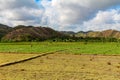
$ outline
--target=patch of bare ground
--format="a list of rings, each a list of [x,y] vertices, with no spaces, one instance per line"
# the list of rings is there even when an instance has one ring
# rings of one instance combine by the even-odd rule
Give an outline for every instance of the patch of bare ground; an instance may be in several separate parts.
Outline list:
[[[31,60],[21,63],[8,66],[0,68],[0,80],[120,80],[120,56],[113,56],[95,55],[80,55],[66,54],[54,53],[56,54],[52,54],[41,57]]]

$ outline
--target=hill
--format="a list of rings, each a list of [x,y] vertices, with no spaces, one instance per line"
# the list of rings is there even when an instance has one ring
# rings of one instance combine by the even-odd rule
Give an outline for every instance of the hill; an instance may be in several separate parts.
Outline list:
[[[6,25],[0,24],[0,39],[4,36],[9,32],[12,31],[12,28]]]
[[[104,31],[87,31],[87,32],[84,32],[84,31],[79,31],[80,32],[74,33],[74,34],[76,37],[92,37],[95,38],[95,37],[103,37],[103,38],[116,38],[119,39],[120,38],[120,31],[117,31],[117,30],[112,30],[112,29],[109,29],[109,30],[104,30]],[[67,33],[67,34],[71,35],[71,34]],[[73,35],[73,34],[72,35]]]
[[[28,26],[24,26],[20,25],[20,26],[15,27],[12,31],[5,35],[2,39],[2,41],[42,41],[48,39],[56,38],[57,37],[61,37],[65,36],[65,35],[59,32],[47,27],[38,27]]]

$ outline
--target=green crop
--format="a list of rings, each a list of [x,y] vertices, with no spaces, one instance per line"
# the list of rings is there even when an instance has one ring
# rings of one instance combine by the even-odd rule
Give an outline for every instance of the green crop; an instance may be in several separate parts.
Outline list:
[[[88,43],[87,44],[83,42],[17,42],[15,43],[0,43],[0,52],[9,52],[24,53],[39,53],[52,52],[60,50],[65,50],[62,52],[66,53],[81,54],[120,54],[120,44],[118,43],[113,42],[105,43],[100,42]]]

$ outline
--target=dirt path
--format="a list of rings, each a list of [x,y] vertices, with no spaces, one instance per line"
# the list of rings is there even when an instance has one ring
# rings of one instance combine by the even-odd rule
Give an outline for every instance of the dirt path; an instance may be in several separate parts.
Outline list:
[[[56,54],[52,54],[44,56],[31,60],[18,64],[13,65],[0,68],[0,80],[120,80],[120,56],[112,56],[94,55],[80,55],[66,54],[62,54],[54,53]]]

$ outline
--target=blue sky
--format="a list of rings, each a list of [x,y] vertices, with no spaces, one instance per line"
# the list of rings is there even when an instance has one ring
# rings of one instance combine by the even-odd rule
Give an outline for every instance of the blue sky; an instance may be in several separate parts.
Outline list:
[[[42,1],[40,0],[34,0],[37,2]]]
[[[43,0],[35,0],[35,2],[39,2]],[[46,0],[49,1],[53,1],[51,0]]]
[[[45,26],[48,26],[56,30],[73,31],[81,31],[95,30],[99,31],[109,29],[113,29],[120,30],[120,0],[68,0],[70,1],[66,0],[0,0],[0,22],[2,22],[4,24],[14,27],[14,26],[23,24],[24,25]]]

